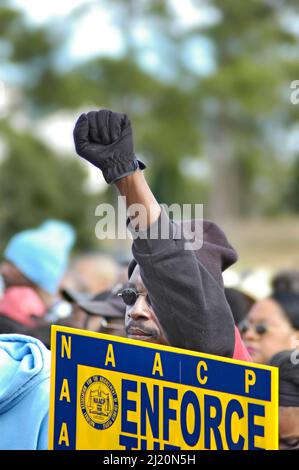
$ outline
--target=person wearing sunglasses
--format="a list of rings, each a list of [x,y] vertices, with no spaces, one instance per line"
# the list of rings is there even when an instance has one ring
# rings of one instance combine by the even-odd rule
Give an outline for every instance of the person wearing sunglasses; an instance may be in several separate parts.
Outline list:
[[[145,165],[135,157],[131,124],[127,115],[102,109],[82,114],[77,121],[74,130],[75,147],[78,154],[101,170],[107,184],[115,184],[121,196],[126,198],[129,227],[133,235],[133,260],[129,269],[129,283],[120,294],[126,305],[126,331],[129,338],[161,344],[228,357],[235,357],[246,360],[250,359],[235,328],[232,313],[226,300],[223,287],[222,272],[236,261],[237,255],[218,226],[212,222],[199,220],[177,223],[170,220],[165,209],[158,204],[143,174]],[[200,247],[192,242],[192,234],[201,233]],[[136,217],[136,203],[142,208]],[[199,226],[203,229],[194,231]]]
[[[269,298],[256,302],[251,309],[246,319],[239,324],[239,329],[246,346],[254,362],[266,364],[272,356],[280,351],[293,348],[298,345],[299,337],[299,295],[291,292],[276,292]]]

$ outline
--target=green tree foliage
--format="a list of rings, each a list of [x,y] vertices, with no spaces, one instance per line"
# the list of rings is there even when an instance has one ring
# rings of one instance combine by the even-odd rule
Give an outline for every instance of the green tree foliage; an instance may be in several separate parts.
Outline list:
[[[0,141],[4,144],[5,156],[0,163],[0,198],[2,202],[0,209],[0,247],[3,248],[10,237],[16,232],[31,226],[35,226],[49,218],[56,218],[67,221],[73,225],[77,233],[77,246],[83,248],[89,247],[96,241],[91,228],[94,224],[94,208],[100,201],[98,196],[88,194],[85,189],[87,174],[86,168],[76,159],[66,156],[56,154],[34,134],[36,120],[44,115],[29,92],[40,85],[44,71],[54,67],[52,61],[59,47],[59,38],[48,28],[31,28],[21,14],[7,5],[0,8],[0,26],[3,36],[0,47],[6,57],[6,62],[3,68],[4,72],[10,71],[12,66],[14,67],[12,75],[16,77],[19,90],[17,104],[13,103],[0,121]],[[16,112],[20,112],[19,105],[30,123],[26,131],[17,132],[12,125]],[[63,95],[62,91],[67,89],[64,82],[57,90]],[[10,85],[9,80],[5,79],[5,84]]]
[[[298,118],[298,108],[290,104],[290,82],[299,78],[299,67],[296,55],[297,39],[286,18],[299,16],[298,2],[222,0],[193,0],[192,4],[199,10],[208,10],[211,20],[197,26],[181,27],[171,1],[165,0],[102,0],[101,7],[115,10],[115,19],[123,40],[123,53],[116,58],[100,55],[70,66],[64,49],[64,67],[59,66],[62,50],[67,43],[70,30],[91,5],[75,11],[64,20],[65,29],[54,23],[41,27],[30,27],[19,12],[3,1],[0,10],[0,26],[4,39],[0,44],[7,65],[17,71],[22,108],[33,123],[58,110],[74,110],[95,107],[110,107],[129,113],[134,125],[136,149],[146,161],[153,189],[161,202],[210,202],[211,215],[218,218],[224,215],[275,214],[281,209],[292,162],[285,145],[287,134]],[[18,195],[11,204],[10,214],[1,209],[0,216],[5,236],[18,228],[52,214],[72,220],[78,230],[83,230],[82,221],[89,217],[91,199],[83,191],[84,176],[73,160],[59,158],[29,134],[15,134],[10,126],[13,108],[3,124],[2,135],[9,145],[9,157],[1,165],[0,197],[2,201],[15,190],[12,180],[18,177],[18,187],[22,188],[23,200],[18,204]],[[200,64],[204,55],[209,55],[213,67],[208,71],[195,67],[188,55],[190,44],[195,44],[195,53]],[[195,175],[187,169],[191,160],[205,160],[210,172]],[[151,39],[147,43],[138,41],[134,32],[139,24],[148,31]],[[155,53],[156,65],[150,68],[144,59],[149,51]],[[26,147],[26,157],[22,161],[22,172],[13,178],[13,174]],[[206,50],[196,46],[199,40],[205,40]],[[72,196],[59,195],[59,186]],[[83,233],[80,240],[88,240]],[[48,164],[54,169],[47,172]]]
[[[289,178],[289,184],[285,190],[285,198],[284,200],[286,208],[290,210],[290,209],[297,213],[299,213],[299,155],[297,155],[295,159],[294,167],[292,172]]]
[[[298,16],[299,8],[294,4],[292,13],[288,8],[287,2],[272,2],[257,0],[241,3],[235,0],[214,0],[210,3],[221,13],[221,21],[205,29],[204,33],[215,46],[215,53],[218,67],[213,75],[206,78],[201,84],[202,101],[205,111],[205,122],[208,140],[220,136],[219,145],[213,147],[212,158],[215,189],[218,193],[213,199],[215,208],[224,209],[225,215],[234,211],[238,214],[263,213],[275,213],[281,209],[281,197],[290,160],[286,146],[281,139],[285,138],[292,124],[299,116],[298,112],[290,103],[290,83],[299,73],[299,66],[294,54],[297,46],[297,37],[285,26],[290,15]],[[220,201],[227,203],[224,208]],[[227,188],[234,188],[230,192]]]
[[[37,225],[47,218],[55,218],[69,222],[77,229],[78,245],[82,247],[89,247],[91,240],[91,229],[93,222],[93,204],[96,200],[85,195],[81,189],[86,177],[86,172],[76,159],[57,157],[42,143],[29,134],[14,132],[10,129],[6,129],[5,136],[9,151],[8,155],[1,164],[0,181],[1,200],[5,202],[1,204],[0,219],[1,247],[9,239],[11,235],[20,230]],[[0,127],[1,135],[4,129]]]

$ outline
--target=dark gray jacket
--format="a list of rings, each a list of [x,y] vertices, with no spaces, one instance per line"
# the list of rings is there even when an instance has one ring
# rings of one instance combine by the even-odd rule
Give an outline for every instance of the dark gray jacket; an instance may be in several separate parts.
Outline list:
[[[148,291],[153,308],[172,346],[217,355],[232,357],[235,345],[234,323],[232,314],[225,297],[221,272],[227,267],[235,262],[237,258],[236,253],[229,244],[223,232],[213,222],[203,221],[203,245],[201,249],[195,250],[186,250],[186,237],[180,237],[180,225],[169,220],[166,213],[163,209],[160,218],[153,225],[159,235],[158,239],[142,238],[138,237],[134,240],[132,249],[134,258],[139,265],[143,282]],[[169,225],[170,239],[161,239],[161,228],[164,224]],[[201,221],[193,221],[193,228]],[[133,263],[131,270],[135,267]]]

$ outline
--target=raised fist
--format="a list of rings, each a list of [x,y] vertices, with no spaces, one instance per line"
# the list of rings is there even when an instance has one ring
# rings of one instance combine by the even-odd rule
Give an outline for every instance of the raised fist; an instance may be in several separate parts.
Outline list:
[[[134,152],[133,140],[131,124],[126,114],[117,113],[105,109],[97,111],[92,111],[79,117],[74,129],[74,137],[75,147],[78,154],[101,170],[107,183],[111,184],[124,177],[134,172],[139,168],[144,169],[144,164],[136,159]]]

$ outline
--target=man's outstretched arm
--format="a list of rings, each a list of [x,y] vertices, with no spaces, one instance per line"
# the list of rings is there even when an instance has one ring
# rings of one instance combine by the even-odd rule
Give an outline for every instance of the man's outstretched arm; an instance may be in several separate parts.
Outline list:
[[[234,325],[232,315],[224,294],[224,290],[198,260],[193,251],[185,249],[186,239],[176,236],[176,224],[170,221],[165,211],[161,209],[154,197],[142,173],[138,171],[132,175],[124,178],[116,183],[121,195],[126,197],[128,206],[135,204],[142,204],[146,210],[138,216],[139,228],[143,233],[157,225],[155,232],[160,236],[151,240],[149,230],[146,237],[135,237],[132,248],[134,257],[139,266],[142,279],[149,293],[153,308],[166,334],[171,345],[182,348],[231,357],[234,349]],[[169,238],[164,239],[160,238],[162,224],[168,226]]]
[[[142,204],[143,210],[138,216],[138,230],[144,233],[155,227],[154,232],[159,234],[162,225],[169,227],[169,238],[134,237],[133,248],[133,255],[140,267],[141,276],[150,296],[153,308],[172,346],[231,357],[234,350],[234,322],[222,288],[208,271],[198,260],[193,251],[185,249],[187,240],[176,235],[176,224],[170,221],[165,211],[161,209],[150,189],[140,169],[144,167],[135,157],[130,123],[126,116],[105,110],[81,116],[76,125],[74,133],[76,149],[79,154],[101,169],[107,182],[115,183],[122,196],[125,195],[130,217],[130,207],[134,204]]]
[[[130,207],[136,204],[141,205],[145,209],[138,214],[138,226],[139,230],[146,230],[146,228],[156,222],[159,217],[161,212],[161,208],[154,196],[143,174],[140,170],[138,170],[131,175],[130,175],[119,180],[115,183],[121,195],[125,197],[128,211],[128,217],[134,216],[134,214],[130,214]]]

